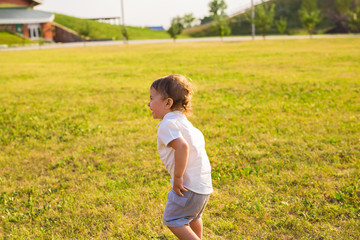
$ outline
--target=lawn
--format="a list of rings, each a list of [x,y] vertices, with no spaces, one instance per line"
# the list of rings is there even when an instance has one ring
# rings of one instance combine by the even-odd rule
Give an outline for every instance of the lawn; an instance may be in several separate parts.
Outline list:
[[[15,45],[21,45],[31,43],[35,43],[38,41],[33,41],[26,39],[24,39],[14,34],[13,34],[6,32],[0,32],[0,45],[6,45],[10,46]]]
[[[162,215],[170,185],[168,175],[158,156],[156,145],[156,125],[147,106],[150,85],[156,78],[172,73],[181,73],[191,78],[195,89],[193,101],[194,114],[188,119],[204,133],[212,169],[214,191],[203,217],[205,239],[360,239],[360,80],[360,38],[342,39],[284,40],[264,41],[127,45],[62,49],[0,52],[0,238],[9,239],[175,239],[169,230],[162,225]]]
[[[73,30],[81,35],[84,34],[81,32],[88,32],[88,37],[91,39],[101,39],[112,38],[115,40],[122,40],[123,38],[121,25],[113,25],[99,22],[94,20],[84,19],[74,17],[61,14],[55,14],[55,19],[54,21],[64,26]],[[156,39],[170,39],[170,35],[165,31],[157,31],[146,28],[130,26],[126,26],[127,33],[130,40]],[[182,38],[186,38],[185,36],[181,36]]]

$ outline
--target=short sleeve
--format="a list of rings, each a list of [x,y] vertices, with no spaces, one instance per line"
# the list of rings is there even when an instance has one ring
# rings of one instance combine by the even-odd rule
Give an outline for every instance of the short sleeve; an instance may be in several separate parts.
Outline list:
[[[174,121],[164,121],[164,122],[160,124],[157,135],[159,140],[166,146],[172,141],[175,139],[182,137],[181,131]]]

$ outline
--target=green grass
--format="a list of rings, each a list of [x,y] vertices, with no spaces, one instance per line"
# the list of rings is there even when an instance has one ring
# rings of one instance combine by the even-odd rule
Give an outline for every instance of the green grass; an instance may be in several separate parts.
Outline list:
[[[22,44],[33,43],[35,42],[30,40],[24,39],[22,38],[14,34],[13,34],[6,32],[0,32],[0,44],[7,44],[5,45],[11,46],[15,44]]]
[[[55,19],[54,21],[79,33],[88,26],[90,30],[89,37],[92,39],[96,39],[113,38],[117,40],[123,39],[122,32],[122,27],[120,26],[103,23],[92,20],[83,19],[69,16],[60,14],[55,14]],[[168,33],[164,31],[156,31],[145,28],[138,27],[126,26],[130,41],[131,40],[154,39],[169,39],[170,37]]]
[[[0,239],[175,239],[167,228],[162,226],[161,219],[170,185],[168,175],[158,156],[156,148],[156,125],[147,106],[150,85],[154,79],[172,73],[184,74],[193,79],[195,93],[193,101],[194,113],[189,120],[204,133],[212,169],[214,191],[203,217],[205,239],[360,239],[360,182],[359,178],[360,156],[359,138],[360,128],[360,38],[343,39],[283,40],[274,41],[133,45],[5,52],[0,53],[0,205]]]

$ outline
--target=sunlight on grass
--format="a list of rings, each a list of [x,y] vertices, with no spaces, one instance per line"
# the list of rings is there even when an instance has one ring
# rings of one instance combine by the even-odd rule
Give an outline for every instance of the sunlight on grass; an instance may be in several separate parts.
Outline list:
[[[77,239],[175,239],[162,224],[162,214],[170,186],[168,174],[159,159],[156,148],[156,125],[147,106],[150,85],[156,78],[173,73],[184,74],[192,79],[195,90],[193,102],[194,113],[190,121],[205,134],[215,190],[204,214],[205,239],[360,239],[359,133],[360,129],[360,39],[343,39],[258,41],[252,42],[157,44],[4,52],[0,53],[0,237],[12,239],[26,238]]]

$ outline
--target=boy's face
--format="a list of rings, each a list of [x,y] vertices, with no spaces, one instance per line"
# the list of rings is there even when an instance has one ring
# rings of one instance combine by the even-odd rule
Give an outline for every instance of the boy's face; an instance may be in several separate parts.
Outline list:
[[[153,118],[156,119],[163,119],[166,113],[170,112],[169,102],[169,98],[167,99],[163,99],[163,96],[157,91],[153,88],[151,88],[150,91],[150,101],[148,104],[149,107],[152,112]]]

